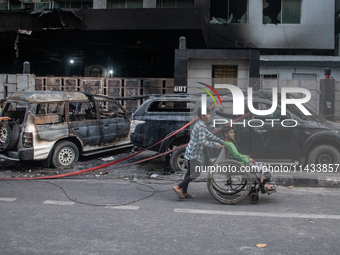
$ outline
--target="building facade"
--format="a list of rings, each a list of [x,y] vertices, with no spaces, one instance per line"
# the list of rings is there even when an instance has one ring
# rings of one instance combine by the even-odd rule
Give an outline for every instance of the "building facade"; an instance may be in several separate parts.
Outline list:
[[[0,73],[21,73],[22,63],[28,60],[31,64],[31,72],[38,76],[130,77],[175,78],[175,89],[183,88],[190,81],[203,80],[213,82],[226,78],[229,83],[234,79],[241,81],[240,86],[247,86],[248,79],[275,79],[280,87],[281,80],[323,79],[325,67],[330,67],[334,78],[339,81],[339,20],[340,0],[140,0],[95,0],[91,1],[37,0],[0,0],[0,20],[1,50]],[[179,49],[179,37],[186,37],[185,48]]]

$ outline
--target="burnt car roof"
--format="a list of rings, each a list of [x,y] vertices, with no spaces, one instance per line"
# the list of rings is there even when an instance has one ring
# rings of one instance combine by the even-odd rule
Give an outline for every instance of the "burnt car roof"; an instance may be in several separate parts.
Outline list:
[[[88,96],[81,92],[75,92],[53,91],[32,91],[30,92],[16,92],[11,95],[8,99],[9,100],[14,100],[32,102],[47,102],[66,101],[76,101],[80,100],[84,101],[89,100]]]

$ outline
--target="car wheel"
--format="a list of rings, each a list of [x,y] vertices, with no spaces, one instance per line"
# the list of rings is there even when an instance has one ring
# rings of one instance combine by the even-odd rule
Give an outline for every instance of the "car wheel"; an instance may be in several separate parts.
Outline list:
[[[55,146],[52,157],[52,162],[51,162],[53,167],[62,167],[69,166],[72,164],[77,162],[79,157],[79,151],[76,145],[73,143],[69,141],[62,141]]]
[[[334,147],[329,145],[323,145],[313,148],[308,157],[308,159],[307,163],[310,164],[339,164],[340,162],[340,154],[338,150]]]
[[[185,147],[172,152],[172,153],[170,157],[170,166],[171,170],[175,172],[180,171],[187,171],[187,161],[184,156],[185,156],[185,152],[186,148]]]
[[[12,131],[8,123],[9,122],[4,121],[2,122],[0,122],[0,151],[4,151],[9,147],[11,134],[12,134]]]

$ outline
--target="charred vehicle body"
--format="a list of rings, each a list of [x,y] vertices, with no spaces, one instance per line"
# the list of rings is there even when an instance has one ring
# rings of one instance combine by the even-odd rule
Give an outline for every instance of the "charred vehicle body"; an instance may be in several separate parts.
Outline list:
[[[8,116],[12,120],[0,122],[0,159],[5,160],[42,160],[45,166],[50,166],[57,167],[70,165],[78,160],[79,155],[85,156],[120,148],[131,146],[129,135],[130,117],[128,113],[117,101],[99,96],[93,95],[87,95],[81,92],[37,91],[33,92],[16,92],[8,99],[4,108],[1,112],[2,116]]]
[[[152,96],[148,99],[134,112],[131,123],[130,134],[130,141],[136,146],[142,148],[146,148],[153,145],[167,137],[170,137],[149,149],[157,152],[162,153],[175,148],[181,145],[188,143],[190,138],[190,125],[173,135],[178,130],[191,121],[192,117],[200,106],[200,102],[201,98],[198,96],[193,96],[186,94],[167,94],[169,95]],[[162,156],[162,160],[169,160],[170,166],[174,171],[178,171],[186,169],[187,164],[184,157],[185,147],[172,152],[170,156]],[[212,119],[218,117],[213,115]]]
[[[340,123],[331,122],[321,116],[314,113],[310,116],[306,116],[294,105],[287,105],[287,115],[281,115],[281,109],[279,105],[275,112],[266,116],[254,114],[250,112],[244,116],[234,116],[232,110],[233,104],[232,97],[228,97],[223,100],[223,107],[217,105],[212,111],[211,121],[206,124],[210,132],[228,123],[233,119],[242,118],[233,124],[235,132],[235,143],[241,153],[249,155],[256,160],[274,164],[299,165],[306,166],[320,164],[340,164]],[[201,103],[201,98],[197,96],[172,95],[168,96],[154,97],[147,100],[136,110],[132,117],[130,133],[130,139],[135,146],[146,148],[169,136],[193,119]],[[162,153],[188,142],[190,135],[190,128],[188,127],[150,149]],[[170,165],[173,170],[183,170],[187,167],[184,157],[185,147],[170,154]],[[253,107],[259,110],[271,109],[272,104],[271,97],[266,93],[261,93],[253,97]],[[215,134],[223,138],[219,132]]]

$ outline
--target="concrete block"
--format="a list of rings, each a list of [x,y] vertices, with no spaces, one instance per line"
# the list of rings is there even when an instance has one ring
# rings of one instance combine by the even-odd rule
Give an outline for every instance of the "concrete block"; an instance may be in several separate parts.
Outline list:
[[[188,76],[191,80],[191,78],[196,78],[211,79],[211,70],[199,69],[191,70],[193,69],[189,70]]]
[[[240,79],[244,78],[248,78],[249,76],[249,70],[247,69],[239,69],[238,72],[238,78],[242,78]]]
[[[125,80],[125,86],[126,88],[131,87],[140,87],[140,80],[134,79],[129,79]],[[150,82],[152,83],[155,84],[155,81],[153,81],[151,82],[151,79]]]
[[[7,77],[7,83],[10,84],[16,84],[17,82],[17,76],[14,74],[8,74]]]
[[[0,93],[2,93],[1,99],[2,99],[4,94],[3,94],[5,90],[4,89],[5,79],[5,75],[4,74],[0,74]]]
[[[7,84],[7,89],[8,93],[13,93],[17,91],[17,89],[16,84]]]
[[[28,76],[23,74],[18,74],[17,77],[17,91],[28,91]]]
[[[35,89],[35,75],[33,74],[29,74],[28,77],[28,91],[34,91]]]

